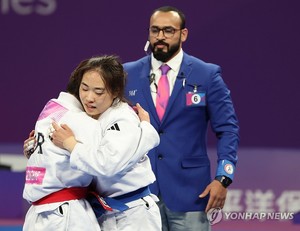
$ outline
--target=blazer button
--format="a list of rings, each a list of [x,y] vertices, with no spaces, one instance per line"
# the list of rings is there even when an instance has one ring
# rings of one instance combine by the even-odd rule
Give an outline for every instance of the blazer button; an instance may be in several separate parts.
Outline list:
[[[163,155],[159,154],[158,157],[159,160],[162,160],[163,159]]]

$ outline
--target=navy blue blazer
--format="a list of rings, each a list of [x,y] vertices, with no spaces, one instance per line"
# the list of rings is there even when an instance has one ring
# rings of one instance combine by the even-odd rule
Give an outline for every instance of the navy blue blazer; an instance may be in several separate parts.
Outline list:
[[[221,76],[221,70],[219,66],[212,64],[206,63],[199,59],[184,53],[183,59],[180,70],[175,82],[174,88],[169,100],[165,114],[161,122],[158,118],[150,90],[150,82],[151,56],[147,56],[133,62],[124,63],[124,67],[128,75],[126,90],[127,97],[132,104],[140,103],[143,108],[148,111],[150,115],[151,123],[156,129],[160,135],[160,142],[159,146],[148,153],[151,160],[152,167],[157,179],[151,187],[151,191],[157,195],[161,195],[168,208],[174,211],[204,211],[209,197],[202,199],[198,197],[211,181],[210,161],[207,154],[207,128],[209,123],[218,140],[217,149],[218,161],[227,160],[235,165],[237,161],[237,151],[239,140],[239,128],[237,119],[229,91]],[[201,103],[191,103],[191,93],[195,93],[201,97]]]

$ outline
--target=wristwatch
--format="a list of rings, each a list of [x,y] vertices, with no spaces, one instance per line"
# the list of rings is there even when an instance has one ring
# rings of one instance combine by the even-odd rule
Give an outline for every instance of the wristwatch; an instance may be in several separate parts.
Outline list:
[[[229,177],[225,176],[216,176],[215,179],[216,180],[220,182],[223,186],[223,187],[227,188],[232,182],[232,181]]]

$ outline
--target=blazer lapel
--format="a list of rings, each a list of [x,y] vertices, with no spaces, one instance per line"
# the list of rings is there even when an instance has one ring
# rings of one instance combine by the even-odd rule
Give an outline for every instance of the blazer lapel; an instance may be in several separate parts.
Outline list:
[[[186,80],[190,74],[192,69],[191,64],[188,60],[186,56],[184,56],[180,70],[176,79],[172,93],[170,97],[162,122],[168,117],[168,114],[171,114],[172,109],[173,105],[175,106],[177,105],[174,105],[176,99],[179,93],[184,87]]]
[[[152,97],[150,89],[150,75],[149,77],[150,69],[150,62],[148,63],[143,63],[143,67],[141,69],[141,85],[142,93],[147,104],[149,109],[148,112],[148,113],[152,115],[152,119],[153,117],[159,124],[159,120],[154,103]],[[147,68],[144,66],[148,65],[148,67]]]

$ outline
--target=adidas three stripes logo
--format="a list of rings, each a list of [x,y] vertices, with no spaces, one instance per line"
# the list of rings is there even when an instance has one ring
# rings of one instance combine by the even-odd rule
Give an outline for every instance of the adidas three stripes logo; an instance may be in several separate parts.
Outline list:
[[[107,130],[113,130],[120,131],[120,129],[117,123],[116,123]]]

